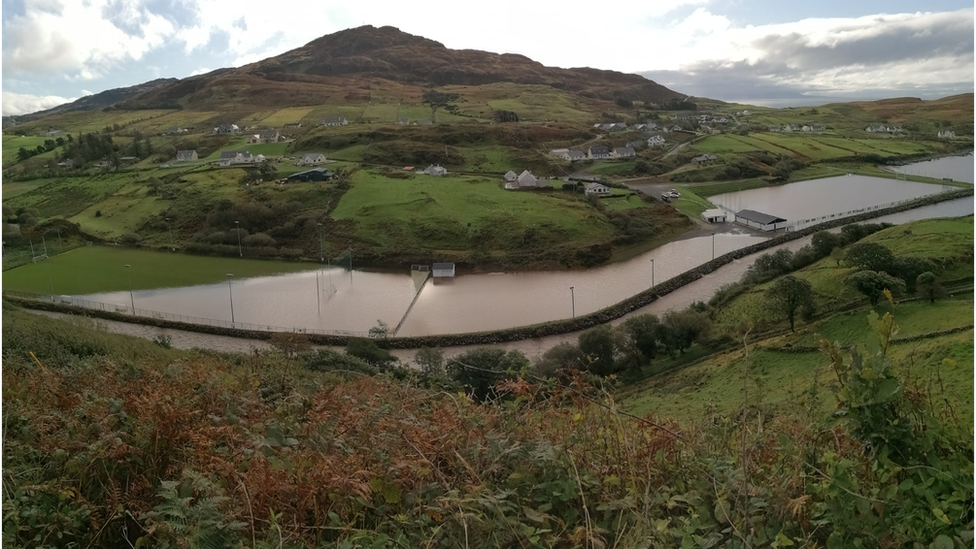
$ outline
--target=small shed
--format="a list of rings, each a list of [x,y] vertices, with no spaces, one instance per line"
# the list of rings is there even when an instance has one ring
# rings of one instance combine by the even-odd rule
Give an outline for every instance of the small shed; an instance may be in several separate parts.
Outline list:
[[[455,276],[455,263],[433,263],[432,268],[432,274],[434,278],[451,278]]]
[[[725,212],[719,209],[707,209],[701,213],[701,218],[709,223],[723,223],[727,221],[727,216]]]
[[[783,218],[751,210],[741,210],[735,214],[737,222],[750,227],[756,228],[763,231],[774,231],[778,229],[785,228],[787,220]]]

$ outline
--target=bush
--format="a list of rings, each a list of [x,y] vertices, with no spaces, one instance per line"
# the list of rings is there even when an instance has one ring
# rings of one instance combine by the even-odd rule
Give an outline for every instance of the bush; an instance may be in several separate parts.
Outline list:
[[[136,233],[129,233],[124,235],[121,239],[122,243],[129,246],[134,246],[138,245],[141,241],[141,236]]]
[[[274,238],[264,233],[257,233],[242,238],[242,245],[250,247],[274,247],[278,245]]]
[[[346,353],[354,357],[360,358],[369,364],[382,370],[391,367],[397,360],[388,350],[380,348],[374,341],[364,338],[352,338],[347,342]]]

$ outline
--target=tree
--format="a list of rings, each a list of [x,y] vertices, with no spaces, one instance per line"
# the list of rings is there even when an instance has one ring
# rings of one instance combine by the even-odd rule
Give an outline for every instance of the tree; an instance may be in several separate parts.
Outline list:
[[[587,369],[591,372],[603,376],[614,374],[619,370],[615,360],[615,346],[612,330],[610,324],[602,324],[580,334],[578,341],[580,350],[586,357],[588,364]]]
[[[371,365],[381,369],[387,369],[397,360],[388,350],[380,348],[374,341],[364,338],[350,338],[346,347],[346,353],[353,356],[360,358]]]
[[[618,341],[621,348],[622,359],[627,365],[638,368],[655,358],[657,350],[657,335],[659,331],[660,321],[655,315],[647,314],[642,314],[627,319],[617,328],[619,333]]]
[[[586,363],[585,356],[577,345],[567,342],[562,342],[548,349],[534,365],[534,368],[537,374],[544,377],[550,377],[560,370],[577,369],[583,367]]]
[[[450,375],[469,390],[475,399],[482,401],[495,394],[494,387],[497,382],[508,379],[514,379],[528,369],[530,362],[520,351],[506,351],[496,348],[484,347],[471,350],[448,360],[447,365],[447,370]]]
[[[883,292],[886,288],[894,295],[899,295],[905,292],[905,285],[903,281],[884,272],[880,272],[868,270],[864,270],[849,275],[844,279],[844,283],[850,286],[867,297],[872,306],[876,306]]]
[[[749,278],[756,282],[762,282],[790,271],[792,262],[792,252],[784,248],[771,253],[764,254],[757,258],[753,265],[749,267]]]
[[[840,238],[834,234],[825,230],[823,230],[816,233],[812,236],[811,243],[812,248],[815,250],[819,257],[826,257],[837,247],[841,245]]]
[[[944,295],[945,291],[936,279],[936,275],[932,272],[923,272],[916,279],[916,290],[921,293],[922,296],[928,299],[930,303],[934,303],[936,298]]]
[[[460,94],[440,92],[430,88],[424,92],[422,99],[422,103],[431,107],[431,123],[435,122],[436,110],[442,107],[452,113],[457,111],[457,107],[454,103],[458,100]]]
[[[916,256],[903,256],[895,258],[892,267],[892,274],[903,280],[910,295],[915,293],[916,289],[916,280],[922,273],[929,272],[934,272],[937,268],[933,262],[927,259]]]
[[[895,258],[891,250],[880,244],[869,242],[863,243],[856,243],[850,246],[846,253],[845,261],[848,265],[869,271],[886,272],[890,273]]]
[[[18,161],[23,161],[28,159],[33,156],[32,152],[23,147],[20,147],[17,154]]]
[[[683,311],[670,310],[662,317],[660,327],[658,331],[658,341],[665,346],[671,355],[676,351],[683,353],[695,343],[704,340],[711,331],[711,321],[706,313],[687,309]]]
[[[777,280],[765,294],[773,310],[786,316],[790,324],[791,332],[795,332],[795,316],[798,311],[812,312],[814,305],[812,284],[808,281],[791,275],[787,275]]]
[[[384,339],[388,337],[390,332],[390,328],[388,324],[382,320],[377,320],[377,325],[369,329],[368,333],[370,338],[375,339]]]
[[[835,247],[830,253],[830,258],[835,261],[837,267],[841,267],[840,266],[841,261],[845,259],[846,255],[844,249],[840,247]]]
[[[439,348],[421,347],[414,356],[414,361],[420,368],[422,372],[426,374],[435,373],[445,373],[445,359],[443,354],[443,350]]]
[[[258,172],[262,179],[268,181],[275,179],[277,174],[277,162],[273,160],[266,160],[260,164]]]

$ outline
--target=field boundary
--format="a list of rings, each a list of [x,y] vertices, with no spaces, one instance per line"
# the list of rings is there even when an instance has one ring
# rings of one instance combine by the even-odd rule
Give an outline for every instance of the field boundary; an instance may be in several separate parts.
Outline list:
[[[446,347],[468,345],[487,345],[563,334],[584,330],[609,322],[656,301],[660,297],[668,294],[736,260],[809,235],[819,231],[859,222],[931,204],[974,195],[974,188],[969,188],[925,197],[884,210],[875,210],[847,218],[839,218],[791,232],[727,253],[601,310],[571,319],[485,332],[405,337],[381,338],[375,340],[383,348],[410,349],[425,347]],[[237,328],[243,323],[218,322],[223,324],[195,324],[183,321],[126,314],[112,310],[89,309],[71,304],[58,303],[51,296],[29,297],[13,292],[3,291],[4,298],[28,308],[86,315],[126,322],[251,339],[269,339],[275,331],[266,331],[261,325],[250,325],[257,329]],[[315,330],[285,328],[281,331],[305,334],[312,343],[339,346],[347,345],[350,338],[361,337],[358,333],[320,333]]]

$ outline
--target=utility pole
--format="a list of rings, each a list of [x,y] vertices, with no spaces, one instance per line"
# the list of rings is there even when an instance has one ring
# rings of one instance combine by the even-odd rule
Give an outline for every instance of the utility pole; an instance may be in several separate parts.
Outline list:
[[[655,285],[654,278],[654,258],[650,259],[652,270],[652,287],[656,286]]]
[[[230,307],[232,319],[232,326],[235,322],[234,311],[233,303],[232,282],[233,274],[228,273],[227,275],[230,300]]]

